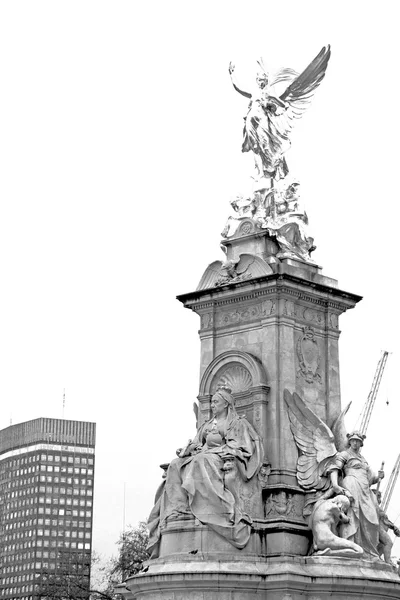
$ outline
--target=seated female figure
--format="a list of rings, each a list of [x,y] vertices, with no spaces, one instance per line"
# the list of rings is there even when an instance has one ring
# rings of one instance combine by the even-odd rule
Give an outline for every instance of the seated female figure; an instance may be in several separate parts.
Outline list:
[[[164,488],[153,509],[148,522],[150,532],[149,549],[154,549],[158,545],[160,537],[160,527],[169,519],[178,518],[190,514],[225,538],[238,548],[242,548],[249,542],[251,518],[242,511],[232,485],[226,486],[224,479],[224,460],[235,460],[238,475],[244,481],[249,480],[257,474],[263,462],[263,452],[261,439],[249,422],[244,418],[239,417],[234,406],[234,399],[228,388],[220,386],[210,401],[213,417],[200,427],[194,440],[184,449],[178,451],[178,458],[173,460],[169,466]]]

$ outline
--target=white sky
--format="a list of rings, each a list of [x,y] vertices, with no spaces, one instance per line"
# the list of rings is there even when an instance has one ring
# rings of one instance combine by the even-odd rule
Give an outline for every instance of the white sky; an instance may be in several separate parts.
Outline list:
[[[339,288],[365,296],[360,305],[341,318],[341,375],[343,404],[352,398],[354,407],[348,422],[351,429],[369,392],[381,349],[391,353],[364,452],[374,469],[385,459],[388,477],[400,448],[398,429],[400,413],[395,375],[400,371],[398,300],[399,197],[397,183],[399,123],[398,29],[397,2],[275,2],[101,1],[4,1],[0,3],[0,265],[2,309],[0,315],[1,405],[0,427],[39,417],[62,417],[62,388],[66,389],[66,418],[97,421],[97,432],[94,548],[105,555],[112,554],[123,524],[123,495],[126,484],[126,524],[147,518],[161,474],[160,466],[194,433],[193,401],[197,397],[199,364],[198,318],[174,299],[177,294],[194,291],[208,263],[221,258],[220,235],[229,213],[229,199],[243,189],[250,163],[241,152],[241,131],[247,102],[232,89],[227,68],[231,59],[244,89],[252,81],[260,55],[272,67],[289,66],[302,71],[323,45],[332,44],[332,56],[326,76],[311,106],[295,130],[288,160],[292,174],[298,176],[318,250],[313,255],[325,275],[339,279]],[[388,513],[394,519],[400,514],[400,482]]]

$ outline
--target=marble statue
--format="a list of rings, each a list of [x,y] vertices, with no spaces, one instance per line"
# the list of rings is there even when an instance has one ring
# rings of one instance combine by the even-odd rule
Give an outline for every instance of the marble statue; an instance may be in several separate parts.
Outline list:
[[[385,511],[380,507],[382,498],[382,493],[378,490],[373,490],[376,496],[378,506],[377,509],[379,520],[379,535],[378,554],[383,557],[386,563],[391,564],[391,551],[393,546],[393,542],[388,532],[390,528],[398,538],[400,535],[400,531],[388,517]]]
[[[385,476],[382,470],[374,473],[360,452],[365,436],[358,432],[346,434],[343,419],[349,407],[344,410],[334,424],[332,430],[312,411],[296,393],[291,394],[285,389],[284,398],[288,411],[291,429],[300,453],[297,464],[297,480],[305,490],[317,492],[313,501],[328,499],[335,495],[345,495],[350,499],[350,505],[347,511],[349,521],[340,523],[339,536],[354,543],[363,549],[365,558],[378,558],[379,528],[379,520],[376,499],[370,487],[381,480]]]
[[[292,69],[283,68],[272,74],[266,73],[262,60],[258,62],[261,69],[256,76],[257,87],[253,92],[243,91],[236,80],[234,64],[230,63],[229,71],[234,89],[249,100],[249,108],[244,120],[242,151],[252,153],[255,163],[255,174],[252,178],[252,192],[238,196],[230,202],[235,214],[229,217],[221,235],[227,240],[244,234],[243,224],[248,228],[244,221],[249,218],[253,223],[255,236],[264,229],[272,240],[264,256],[269,263],[278,262],[284,259],[296,260],[314,265],[311,254],[315,248],[314,239],[308,231],[308,217],[301,205],[299,195],[299,182],[288,178],[289,171],[286,160],[286,153],[290,147],[290,134],[296,120],[301,117],[309,104],[315,91],[324,77],[330,57],[330,45],[322,48],[320,52],[302,73],[298,73]]]
[[[327,471],[330,475],[333,490],[337,493],[341,493],[345,490],[350,493],[353,499],[349,513],[351,517],[349,523],[343,525],[341,529],[341,535],[347,539],[351,539],[360,544],[366,553],[372,556],[378,555],[379,532],[379,520],[375,498],[370,487],[384,477],[383,471],[373,472],[365,459],[360,452],[365,436],[359,432],[352,432],[348,436],[348,447],[337,453]],[[342,479],[339,486],[339,475]]]
[[[299,183],[295,181],[280,189],[276,187],[267,195],[268,203],[266,207],[266,215],[264,219],[260,221],[261,227],[267,230],[270,236],[276,239],[279,249],[276,258],[290,258],[299,259],[305,262],[313,262],[311,259],[311,253],[315,250],[314,239],[308,232],[308,217],[301,205]]]
[[[212,418],[200,426],[194,439],[185,447],[177,451],[178,457],[170,462],[162,493],[158,497],[148,521],[149,533],[149,550],[156,556],[163,525],[174,519],[194,518],[228,540],[234,547],[243,548],[250,538],[251,518],[243,509],[237,491],[239,480],[246,482],[256,477],[263,464],[263,449],[261,439],[250,423],[236,412],[234,399],[228,386],[221,385],[212,397],[211,404]]]
[[[357,558],[363,556],[363,549],[357,544],[338,535],[338,525],[343,524],[348,524],[350,520],[346,513],[350,507],[350,499],[346,496],[342,494],[330,499],[322,500],[316,503],[311,518],[311,527],[313,534],[313,549],[316,555],[325,555]]]
[[[285,155],[290,146],[290,133],[296,119],[300,118],[307,107],[316,89],[324,78],[330,55],[330,46],[322,48],[320,52],[300,75],[291,69],[280,69],[271,79],[267,73],[262,62],[259,61],[260,70],[256,76],[257,89],[252,93],[242,90],[235,78],[235,66],[230,62],[229,71],[234,89],[242,95],[250,100],[248,111],[245,120],[243,135],[242,152],[253,152],[258,179],[265,178],[272,180],[278,180],[283,178],[287,175],[288,171]],[[277,90],[282,83],[288,86],[280,95]]]

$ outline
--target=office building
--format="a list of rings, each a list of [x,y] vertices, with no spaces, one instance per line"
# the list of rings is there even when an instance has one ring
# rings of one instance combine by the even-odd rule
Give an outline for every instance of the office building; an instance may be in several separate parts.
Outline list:
[[[77,578],[81,592],[77,597],[88,598],[92,541],[93,492],[95,460],[95,423],[58,419],[40,418],[11,426],[0,430],[0,598],[10,600],[18,599],[31,600],[43,596],[43,588],[52,584],[74,586]]]

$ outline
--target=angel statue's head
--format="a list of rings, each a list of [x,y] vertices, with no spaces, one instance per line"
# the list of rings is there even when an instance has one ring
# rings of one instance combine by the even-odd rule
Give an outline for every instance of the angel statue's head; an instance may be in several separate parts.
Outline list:
[[[260,89],[264,89],[268,84],[268,78],[267,74],[263,72],[259,72],[256,76],[256,82]]]
[[[364,440],[366,437],[365,435],[358,431],[354,431],[348,434],[347,433],[348,442],[348,446],[349,446],[355,449],[358,449],[363,446]],[[353,444],[351,443],[353,440]]]
[[[268,75],[263,62],[262,58],[256,62],[259,64],[260,70],[256,76],[256,81],[258,85],[261,89],[265,88],[268,84]]]

